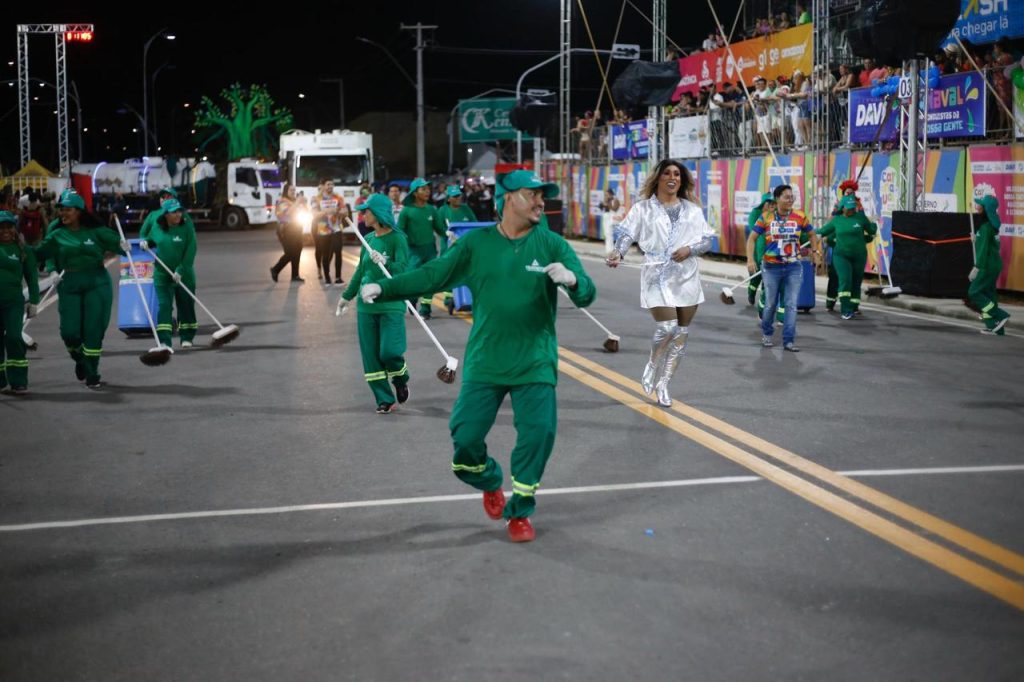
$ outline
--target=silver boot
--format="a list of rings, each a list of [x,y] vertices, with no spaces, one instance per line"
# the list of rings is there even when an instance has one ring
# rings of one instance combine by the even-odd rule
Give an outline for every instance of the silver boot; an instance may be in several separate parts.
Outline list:
[[[668,392],[668,385],[676,370],[681,358],[685,353],[685,349],[688,337],[688,331],[684,331],[684,327],[676,327],[675,331],[670,340],[665,357],[665,365],[656,383],[657,402],[664,407],[672,406],[672,400]]]
[[[652,395],[669,347],[677,326],[675,321],[657,322],[652,340],[650,357],[642,375],[642,386],[647,395]]]

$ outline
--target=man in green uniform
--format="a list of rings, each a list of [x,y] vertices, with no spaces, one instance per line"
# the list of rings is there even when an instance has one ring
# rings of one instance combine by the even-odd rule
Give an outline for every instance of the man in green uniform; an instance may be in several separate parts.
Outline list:
[[[976,231],[975,238],[975,261],[969,277],[968,299],[980,310],[985,327],[983,333],[1005,335],[1004,328],[1010,316],[998,306],[996,284],[1002,268],[999,230],[1001,223],[998,214],[999,201],[996,197],[990,195],[975,200],[977,212],[983,221]]]
[[[748,238],[758,220],[760,219],[763,213],[774,210],[775,206],[774,196],[771,192],[767,192],[762,195],[760,203],[751,209],[749,213],[745,233],[745,240]],[[755,303],[757,291],[762,281],[761,275],[756,275],[748,284],[748,302],[751,306]],[[765,248],[765,241],[764,236],[760,234],[755,243],[755,259],[760,264]],[[758,302],[759,317],[764,304],[763,297]]]
[[[436,258],[439,253],[435,237],[440,237],[443,243],[447,238],[443,221],[439,219],[436,208],[429,204],[430,194],[430,184],[422,178],[416,178],[411,183],[409,193],[403,201],[404,207],[399,215],[397,229],[405,235],[408,241],[410,252],[410,270]],[[419,312],[424,319],[430,319],[433,291],[422,293],[419,302]]]
[[[442,239],[441,250],[442,256],[449,246],[448,240],[454,241],[458,238],[450,229],[450,223],[477,222],[476,216],[468,206],[462,204],[462,191],[457,185],[451,185],[446,188],[447,203],[438,209],[437,213],[448,239]],[[453,312],[454,304],[452,292],[446,291],[444,295],[444,303],[449,312]]]
[[[834,216],[828,224],[819,231],[819,237],[834,242],[832,261],[838,276],[838,290],[837,295],[842,319],[850,321],[859,308],[863,276],[867,260],[867,244],[874,240],[878,227],[866,219],[863,212],[859,212],[856,197],[851,195],[841,199],[839,206],[842,210],[842,215]]]
[[[73,190],[65,190],[57,203],[60,219],[35,249],[37,259],[54,259],[56,270],[65,272],[57,288],[59,299],[60,333],[70,355],[75,362],[75,376],[90,388],[100,388],[102,384],[98,370],[104,336],[110,320],[113,296],[111,278],[104,265],[104,254],[109,252],[125,255],[128,248],[127,243],[120,241],[118,235],[86,211],[84,199]]]
[[[500,221],[496,226],[473,230],[458,240],[445,255],[393,279],[365,285],[360,292],[364,300],[393,300],[444,288],[456,281],[468,286],[474,299],[474,321],[466,349],[463,384],[449,423],[454,446],[452,470],[459,479],[483,492],[484,511],[493,519],[506,518],[509,537],[518,543],[533,540],[534,532],[528,517],[534,510],[536,492],[555,441],[557,414],[555,391],[558,355],[555,322],[558,300],[557,286],[565,286],[576,307],[586,307],[596,298],[594,285],[574,252],[560,235],[539,228],[545,199],[557,196],[557,184],[545,183],[529,171],[521,170],[507,174],[497,185],[497,208]],[[517,441],[510,460],[514,496],[506,506],[501,486],[504,478],[500,464],[488,455],[485,438],[507,393],[511,395]]]
[[[172,270],[173,275],[155,263],[153,279],[158,301],[157,332],[160,343],[170,348],[172,340],[172,306],[176,306],[178,314],[178,326],[181,348],[191,348],[198,328],[194,300],[180,287],[187,287],[192,293],[196,292],[196,279],[194,266],[197,244],[195,231],[177,199],[172,198],[163,202],[158,217],[154,222],[146,237],[140,238],[140,244],[144,250],[155,248],[157,256]]]
[[[405,403],[409,396],[409,374],[404,355],[406,348],[406,333],[404,316],[405,304],[402,300],[369,302],[360,299],[357,305],[358,335],[365,376],[377,405],[377,414],[387,414],[395,410],[395,401]],[[393,230],[394,220],[391,201],[384,194],[373,194],[355,208],[363,212],[364,223],[374,231],[365,236],[371,251],[363,249],[358,266],[342,296],[346,302],[341,312],[358,293],[361,286],[382,281],[387,279],[377,263],[383,264],[392,275],[406,271],[409,259],[409,250],[405,235]],[[389,385],[389,381],[394,384],[394,394]]]
[[[27,394],[28,378],[28,362],[26,356],[26,347],[22,336],[23,320],[35,316],[39,299],[38,272],[34,253],[23,244],[17,232],[17,218],[9,211],[0,211],[0,390],[10,386],[11,393],[19,396]],[[23,282],[28,285],[29,299],[26,304],[22,287]]]

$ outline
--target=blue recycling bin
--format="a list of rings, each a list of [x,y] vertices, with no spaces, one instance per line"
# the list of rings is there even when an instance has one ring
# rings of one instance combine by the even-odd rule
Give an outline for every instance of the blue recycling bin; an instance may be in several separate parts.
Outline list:
[[[468,287],[463,285],[453,287],[452,291],[454,302],[454,309],[463,312],[470,312],[472,309],[472,296]],[[494,222],[455,222],[449,224],[449,229],[459,238],[474,229],[493,226]],[[450,240],[449,245],[455,242]]]
[[[136,280],[132,274],[127,256],[121,256],[119,275],[118,298],[118,329],[129,336],[152,334]],[[129,242],[138,277],[138,283],[141,287],[141,295],[144,296],[155,319],[157,312],[157,298],[153,278],[154,270],[157,266],[151,253],[142,250],[137,239],[130,239]]]

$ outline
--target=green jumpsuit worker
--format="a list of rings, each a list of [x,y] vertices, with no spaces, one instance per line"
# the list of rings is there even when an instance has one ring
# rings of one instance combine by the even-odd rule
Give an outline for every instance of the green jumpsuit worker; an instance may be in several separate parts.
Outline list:
[[[826,293],[826,308],[829,312],[833,311],[838,300],[839,278],[833,259],[834,249],[836,245],[835,234],[826,239],[827,288]],[[864,213],[862,204],[859,198],[856,198],[856,193],[859,189],[858,182],[849,179],[840,184],[839,190],[840,194],[839,200],[834,204],[831,215],[835,216],[842,215],[843,211],[840,205],[845,196],[854,196],[856,200],[857,212],[868,223],[867,217]]]
[[[998,306],[996,284],[1002,268],[999,230],[1001,223],[998,214],[999,201],[996,197],[990,195],[975,200],[977,212],[983,221],[975,232],[975,262],[969,277],[968,299],[980,310],[985,327],[984,332],[1005,335],[1004,328],[1010,316]]]
[[[442,240],[441,251],[442,256],[449,246],[449,241],[454,242],[457,237],[448,227],[453,223],[477,222],[476,216],[470,208],[462,203],[462,191],[457,185],[447,186],[446,193],[447,201],[445,205],[439,208],[437,212],[441,225],[445,230],[448,240]],[[454,304],[452,292],[446,291],[444,295],[444,303],[449,312],[453,312]]]
[[[760,203],[751,209],[748,216],[744,239],[748,238],[758,220],[764,212],[773,210],[775,205],[774,196],[771,192],[767,192],[762,195]],[[755,302],[757,291],[762,279],[760,274],[748,282],[748,301],[752,306]],[[765,248],[765,237],[760,234],[755,243],[755,258],[757,263],[761,262]],[[759,317],[764,304],[762,299],[758,304]]]
[[[197,244],[195,230],[178,200],[173,198],[164,201],[157,217],[144,238],[140,233],[140,241],[145,249],[154,248],[156,255],[172,270],[173,275],[158,264],[154,264],[153,278],[158,304],[156,329],[160,343],[167,347],[171,347],[173,308],[177,308],[180,343],[182,348],[191,348],[198,328],[194,300],[181,287],[186,287],[194,294],[196,290],[196,277],[194,267]]]
[[[22,338],[23,319],[34,316],[40,299],[37,266],[34,254],[22,241],[17,231],[17,218],[9,211],[0,211],[0,390],[9,386],[12,393],[19,396],[27,393],[28,379],[28,362],[26,356],[26,346]],[[27,284],[30,300],[25,301],[22,285]]]
[[[847,320],[851,319],[859,308],[862,282],[867,259],[867,243],[872,242],[877,231],[877,226],[865,218],[862,212],[858,214],[856,197],[848,196],[841,200],[842,215],[836,216],[819,231],[819,236],[834,241],[832,261],[838,276],[838,290],[837,295],[842,319]]]
[[[405,306],[403,301],[380,301],[369,303],[360,299],[357,305],[358,336],[365,377],[374,396],[378,414],[389,414],[394,408],[396,397],[399,403],[407,402],[409,375],[404,355],[406,349]],[[381,261],[393,276],[407,270],[409,259],[409,250],[406,238],[402,233],[393,230],[394,220],[391,200],[384,194],[373,194],[355,208],[364,212],[363,217],[366,225],[374,230],[365,237],[372,251],[362,250],[359,263],[342,296],[346,302],[352,300],[363,285],[387,279],[376,262]],[[396,392],[392,392],[389,381],[394,384]]]
[[[404,207],[399,215],[397,229],[405,235],[408,241],[410,252],[410,270],[436,258],[438,254],[436,239],[439,235],[444,245],[447,239],[444,223],[439,219],[436,208],[429,204],[430,194],[430,184],[422,178],[415,178],[410,185],[410,191],[403,201]],[[422,293],[419,299],[419,312],[424,319],[430,318],[434,291]]]
[[[65,272],[57,288],[59,299],[60,334],[75,365],[75,376],[90,388],[101,387],[99,368],[103,339],[110,320],[113,296],[111,278],[104,265],[104,254],[110,252],[125,255],[127,244],[120,241],[117,234],[86,211],[84,199],[72,190],[64,190],[57,204],[60,214],[60,223],[52,229],[35,249],[36,259],[53,260],[57,270]]]
[[[171,187],[164,187],[158,193],[158,200],[160,207],[147,213],[140,228],[139,235],[139,239],[145,239],[149,234],[158,219],[164,214],[163,203],[170,199],[179,199],[175,189]],[[186,218],[189,224],[192,225],[191,219],[186,214]]]
[[[545,198],[557,196],[557,185],[543,182],[529,171],[517,170],[502,178],[496,194],[499,222],[496,226],[477,229],[460,238],[443,256],[396,278],[365,286],[361,296],[391,300],[444,288],[456,281],[468,286],[474,299],[474,321],[466,347],[462,387],[451,416],[450,427],[454,448],[452,470],[459,479],[484,492],[485,508],[492,517],[509,519],[508,532],[513,541],[529,541],[534,534],[527,518],[534,509],[536,492],[555,440],[557,413],[555,392],[558,356],[555,326],[559,284],[566,287],[575,306],[586,307],[595,299],[596,289],[573,250],[560,235],[539,228]],[[485,440],[505,395],[511,395],[517,439],[511,458],[513,498],[506,506],[501,490],[503,475],[500,464],[489,456]],[[499,498],[499,504],[491,506],[488,499]]]

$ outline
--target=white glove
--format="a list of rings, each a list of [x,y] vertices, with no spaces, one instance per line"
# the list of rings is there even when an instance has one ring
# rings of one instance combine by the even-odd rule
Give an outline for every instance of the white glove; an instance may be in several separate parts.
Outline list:
[[[26,319],[34,318],[37,314],[37,308],[36,304],[26,303],[25,314]]]
[[[139,245],[142,251],[149,251],[150,249],[148,244],[148,240],[144,239],[140,239],[139,241]]]
[[[388,258],[386,253],[379,252],[371,249],[370,253],[370,257],[372,261],[376,264],[381,265],[386,265]]]
[[[381,294],[382,290],[380,285],[375,283],[372,283],[365,285],[361,288],[360,293],[361,298],[365,303],[372,304],[379,295]]]
[[[173,272],[172,278],[175,284],[180,284],[182,280],[181,274],[177,272]]]
[[[338,306],[336,310],[336,316],[342,316],[346,314],[349,306],[349,302],[344,299],[341,299]]]
[[[968,279],[971,283],[975,280],[979,273],[979,271],[977,267],[972,267],[972,268],[968,276]]]
[[[544,269],[544,271],[554,283],[564,285],[570,288],[576,284],[577,280],[576,275],[562,264],[557,262],[547,265]]]
[[[122,239],[119,243],[121,250],[127,253],[130,252],[131,248],[129,242],[126,240]]]
[[[446,230],[445,234],[448,239],[453,242],[457,240],[458,236],[451,230]]]

